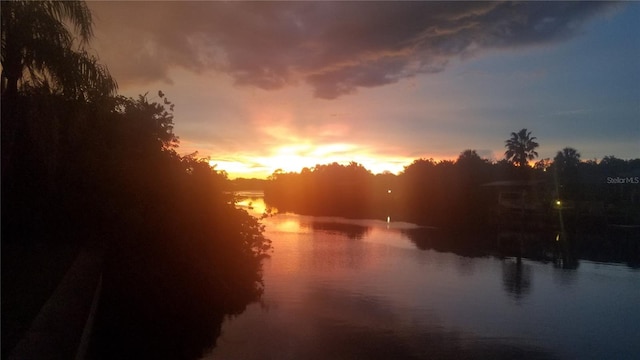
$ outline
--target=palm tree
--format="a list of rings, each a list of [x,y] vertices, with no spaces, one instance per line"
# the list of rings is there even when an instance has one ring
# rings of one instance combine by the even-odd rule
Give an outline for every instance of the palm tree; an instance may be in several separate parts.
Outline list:
[[[2,1],[0,8],[1,16],[0,20],[1,38],[0,57],[2,68],[0,79],[0,90],[2,98],[2,160],[3,174],[19,162],[12,158],[15,147],[37,146],[41,153],[39,157],[51,175],[55,173],[59,160],[58,156],[61,127],[60,117],[52,115],[54,108],[62,103],[58,99],[35,96],[19,96],[19,91],[32,93],[61,95],[65,100],[92,100],[116,94],[117,85],[104,66],[100,65],[95,57],[83,49],[92,37],[92,18],[87,3],[78,1],[20,1]]]
[[[565,147],[562,151],[558,151],[558,152],[554,159],[554,163],[558,170],[564,171],[577,168],[580,161],[580,153],[576,149],[569,147]]]
[[[105,67],[99,64],[96,58],[90,55],[81,47],[92,38],[92,19],[90,11],[86,3],[78,1],[3,1],[1,8],[1,61],[2,65],[1,84],[1,91],[3,95],[15,96],[20,81],[29,83],[33,86],[45,86],[73,98],[95,95],[110,95],[115,93],[117,86]],[[79,49],[74,49],[74,35],[79,35]],[[65,24],[74,26],[75,34],[68,29]]]
[[[575,197],[580,191],[580,186],[578,183],[578,167],[580,163],[580,154],[576,149],[569,147],[565,147],[562,151],[558,151],[553,163],[556,188],[557,197]]]
[[[505,141],[505,146],[507,149],[505,152],[505,159],[520,167],[524,167],[528,166],[528,161],[536,158],[539,154],[534,150],[540,145],[534,141],[537,137],[531,137],[531,132],[524,128],[517,133],[513,132],[511,134],[511,138]]]
[[[478,155],[476,150],[466,149],[468,150],[465,150],[461,153],[456,161],[456,164],[461,165],[485,164],[488,163],[487,160],[483,159]]]

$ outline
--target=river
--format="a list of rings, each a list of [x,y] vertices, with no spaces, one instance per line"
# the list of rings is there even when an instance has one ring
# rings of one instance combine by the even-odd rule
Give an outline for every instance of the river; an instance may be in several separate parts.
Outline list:
[[[270,258],[264,260],[264,294],[260,303],[251,304],[241,315],[226,319],[215,347],[204,355],[203,359],[553,359],[614,359],[637,358],[640,353],[640,271],[621,264],[597,263],[579,259],[579,266],[567,270],[552,263],[491,256],[465,257],[452,253],[418,248],[405,233],[415,225],[390,221],[312,217],[293,214],[279,214],[265,219],[266,234],[273,242],[273,251]],[[262,213],[266,207],[258,194],[244,194],[248,197],[238,204],[256,213]]]

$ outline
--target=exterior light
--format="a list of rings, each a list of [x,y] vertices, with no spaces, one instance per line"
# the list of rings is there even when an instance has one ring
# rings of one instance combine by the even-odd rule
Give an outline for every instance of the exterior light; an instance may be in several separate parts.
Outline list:
[[[390,194],[392,191],[391,189],[387,189],[389,190],[386,192]]]
[[[557,200],[556,203],[557,206],[561,206],[561,201],[559,200]]]

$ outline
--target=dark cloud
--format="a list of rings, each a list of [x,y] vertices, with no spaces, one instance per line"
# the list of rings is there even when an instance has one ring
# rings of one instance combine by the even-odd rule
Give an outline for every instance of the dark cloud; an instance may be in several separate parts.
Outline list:
[[[556,42],[578,35],[585,21],[618,5],[607,2],[529,2],[519,3],[457,2],[159,2],[103,2],[90,4],[97,18],[98,50],[121,84],[159,80],[170,81],[169,70],[176,66],[197,72],[212,69],[230,74],[238,85],[250,85],[265,89],[277,89],[304,82],[312,86],[316,97],[329,99],[353,92],[359,88],[380,86],[421,74],[443,71],[452,58],[473,56],[479,52],[499,48],[511,48]]]

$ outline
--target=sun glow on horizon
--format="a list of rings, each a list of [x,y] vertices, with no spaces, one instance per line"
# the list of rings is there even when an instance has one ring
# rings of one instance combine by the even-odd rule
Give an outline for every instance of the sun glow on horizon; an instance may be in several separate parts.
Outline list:
[[[244,177],[244,174],[250,174],[256,172],[256,169],[253,168],[245,162],[240,161],[220,160],[215,160],[211,159],[213,160],[209,160],[209,165],[218,171],[224,171],[231,177]]]
[[[223,161],[213,157],[208,163],[217,170],[225,171],[230,178],[248,177],[265,178],[279,170],[285,172],[299,172],[306,168],[311,169],[317,165],[324,165],[334,163],[345,165],[354,162],[360,164],[375,174],[387,171],[396,174],[401,171],[415,159],[401,156],[390,156],[374,154],[354,144],[340,143],[313,145],[309,143],[287,145],[279,146],[270,151],[270,156],[258,156],[238,155],[226,157]]]
[[[210,164],[217,170],[225,171],[229,178],[260,178],[265,179],[277,171],[287,172],[300,172],[305,168],[312,169],[316,166],[336,163],[343,165],[356,162],[375,174],[387,172],[397,174],[401,172],[417,158],[405,155],[397,146],[371,139],[360,142],[354,127],[346,123],[334,120],[332,115],[323,114],[318,116],[328,116],[328,120],[317,123],[314,117],[310,118],[306,109],[298,108],[295,102],[274,104],[268,101],[253,101],[248,105],[250,122],[253,128],[251,149],[245,152],[225,153],[210,152],[211,156]],[[308,125],[301,126],[300,123],[308,121]],[[368,117],[361,115],[350,115],[354,117]],[[334,111],[341,113],[339,109]]]

